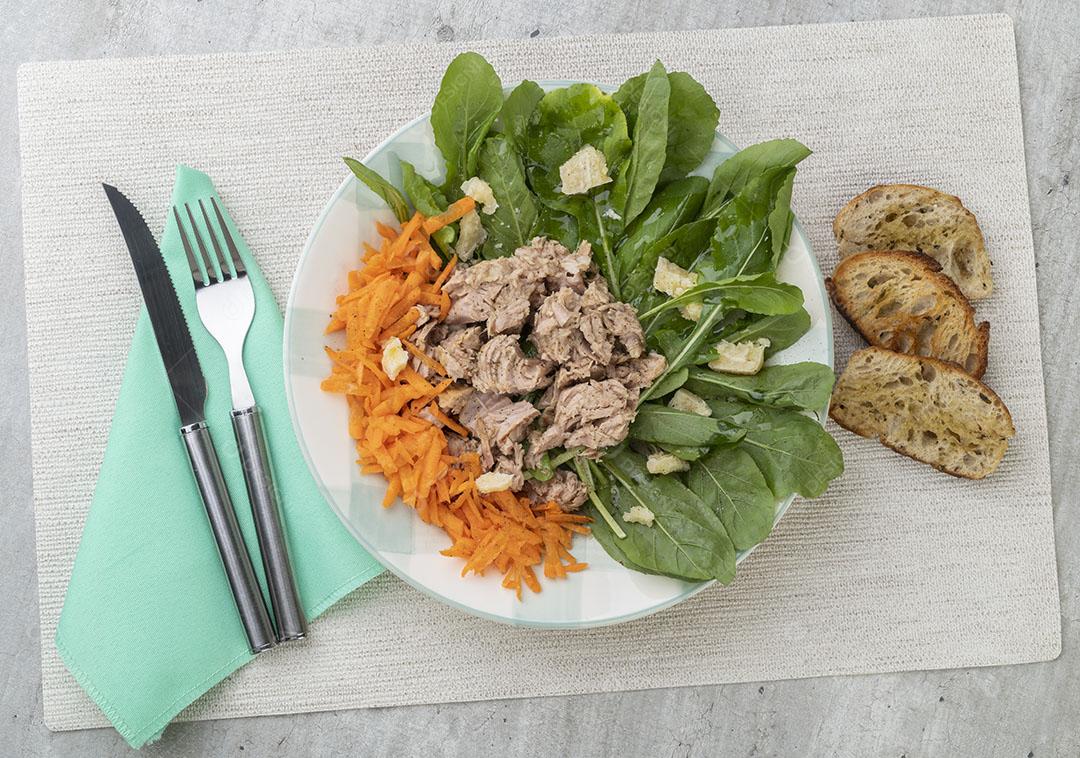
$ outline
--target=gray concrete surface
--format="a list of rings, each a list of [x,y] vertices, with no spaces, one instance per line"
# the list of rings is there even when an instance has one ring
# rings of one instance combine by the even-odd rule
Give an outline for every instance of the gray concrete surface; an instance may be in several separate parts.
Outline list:
[[[19,192],[15,70],[23,61],[370,44],[409,38],[440,40],[850,21],[880,18],[1006,12],[1015,19],[1040,296],[1065,652],[1054,662],[1011,667],[704,687],[588,696],[366,710],[173,725],[145,754],[159,756],[246,755],[475,755],[808,756],[1076,756],[1080,754],[1080,519],[1076,506],[1080,462],[1080,354],[1072,343],[1080,328],[1076,278],[1080,224],[1080,5],[1073,0],[1030,2],[835,0],[823,3],[692,0],[665,2],[480,1],[390,3],[341,0],[157,2],[134,0],[0,0],[0,247],[0,631],[0,755],[120,755],[130,752],[112,729],[50,734],[41,721],[38,617],[34,564]]]

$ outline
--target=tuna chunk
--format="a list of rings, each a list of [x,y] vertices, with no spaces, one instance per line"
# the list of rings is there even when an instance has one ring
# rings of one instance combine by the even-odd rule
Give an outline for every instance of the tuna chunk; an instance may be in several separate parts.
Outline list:
[[[524,438],[529,426],[540,413],[527,401],[513,402],[503,395],[486,395],[478,393],[467,400],[459,418],[460,422],[471,430],[479,441],[481,464],[488,470],[494,465],[496,454],[520,460],[523,453],[520,443]]]
[[[411,341],[418,349],[428,355],[432,354],[432,346],[442,341],[448,332],[446,325],[434,321],[430,321],[414,333]],[[431,377],[433,373],[432,369],[413,355],[410,362],[412,369],[425,379]]]
[[[585,276],[592,268],[591,245],[586,241],[582,242],[573,253],[557,241],[541,237],[535,237],[527,247],[518,248],[513,257],[532,271],[540,272],[545,280],[547,291],[554,292],[566,286],[580,294],[585,291]]]
[[[478,354],[476,368],[473,379],[473,385],[482,392],[486,392],[521,395],[546,387],[552,380],[551,373],[552,365],[546,360],[525,357],[517,338],[511,335],[501,335],[493,338],[482,346]]]
[[[543,504],[549,502],[555,502],[565,511],[574,511],[580,508],[588,497],[586,487],[574,473],[559,468],[551,479],[544,481],[531,480],[526,483],[524,490],[525,494],[536,504]]]
[[[619,381],[631,390],[639,390],[649,386],[663,373],[667,366],[665,357],[657,353],[649,353],[639,358],[617,365],[611,366],[608,371],[608,376]]]
[[[619,341],[630,358],[639,358],[644,352],[644,334],[633,307],[625,303],[611,303],[600,307],[604,324],[609,334]]]
[[[482,344],[481,327],[476,326],[452,330],[449,334],[433,351],[434,358],[446,368],[448,376],[456,380],[468,380],[476,369],[477,355]]]
[[[478,262],[472,266],[457,268],[442,289],[451,299],[451,307],[445,320],[448,325],[487,322],[489,334],[493,335],[520,331],[530,315],[530,302],[535,298],[543,297],[545,289],[545,269],[527,265],[526,261],[513,257]]]
[[[537,348],[541,357],[554,362],[561,363],[569,360],[579,339],[577,334],[579,321],[581,316],[581,296],[569,288],[563,288],[545,298],[536,314],[530,339]]]
[[[453,384],[447,388],[437,396],[437,402],[441,410],[447,413],[456,415],[460,414],[468,398],[476,392],[471,386],[460,384]]]
[[[561,392],[557,399],[553,424],[531,440],[529,454],[531,459],[557,446],[585,448],[585,455],[598,456],[602,449],[621,442],[626,436],[634,416],[638,392],[629,390],[617,380],[610,379],[602,381],[591,381],[575,385]]]

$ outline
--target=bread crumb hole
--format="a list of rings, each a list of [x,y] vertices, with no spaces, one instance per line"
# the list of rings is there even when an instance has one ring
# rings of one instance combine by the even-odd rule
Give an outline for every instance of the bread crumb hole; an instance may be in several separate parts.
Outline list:
[[[920,369],[920,373],[923,380],[927,382],[933,381],[936,377],[936,370],[930,363],[923,363]]]

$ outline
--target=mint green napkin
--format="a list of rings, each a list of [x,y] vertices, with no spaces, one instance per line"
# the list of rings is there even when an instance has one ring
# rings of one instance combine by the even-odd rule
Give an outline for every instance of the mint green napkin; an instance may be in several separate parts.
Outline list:
[[[129,744],[136,748],[155,738],[182,709],[251,658],[178,431],[179,420],[145,308],[138,320],[103,461],[58,626],[56,644],[64,663]],[[308,617],[313,618],[382,570],[380,565],[359,547],[327,505],[310,475],[294,437],[285,396],[282,357],[283,324],[278,306],[234,223],[228,219],[255,292],[257,311],[245,345],[245,364],[257,402],[261,406],[299,588]],[[261,582],[262,570],[240,463],[229,417],[231,403],[225,356],[197,317],[192,280],[171,212],[160,245],[184,310],[208,385],[207,418],[239,520]],[[179,204],[217,194],[208,175],[181,165],[177,171],[172,203]],[[127,264],[127,253],[117,229],[116,262]]]

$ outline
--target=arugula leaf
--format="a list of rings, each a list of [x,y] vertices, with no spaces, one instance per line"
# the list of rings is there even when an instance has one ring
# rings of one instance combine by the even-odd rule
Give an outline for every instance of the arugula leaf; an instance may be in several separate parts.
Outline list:
[[[732,155],[717,167],[712,178],[702,213],[707,216],[714,216],[726,201],[743,190],[751,181],[776,168],[784,169],[793,167],[811,154],[810,150],[796,140],[790,139],[779,139],[765,142],[750,146]]]
[[[426,216],[432,216],[440,214],[449,206],[445,197],[437,187],[417,172],[412,164],[400,159],[404,190],[415,209]],[[448,225],[431,235],[438,247],[445,253],[451,250],[456,234],[454,225]]]
[[[653,384],[651,397],[658,398],[673,392],[681,387],[685,382],[688,376],[688,369],[684,367],[667,375],[662,382],[657,382]]]
[[[709,401],[715,418],[744,431],[745,435],[738,445],[753,458],[776,498],[784,498],[794,492],[811,499],[822,494],[830,482],[843,472],[843,457],[838,445],[822,426],[812,419],[795,411],[714,399]]]
[[[795,168],[774,168],[751,182],[716,214],[717,225],[712,242],[712,270],[704,272],[709,279],[720,279],[766,272],[774,269],[787,242],[786,230],[791,224],[790,200]]]
[[[604,458],[601,464],[611,478],[610,497],[613,512],[626,513],[636,504],[649,509],[655,516],[653,526],[625,523],[626,538],[618,543],[621,554],[635,565],[655,573],[691,580],[715,579],[723,583],[729,583],[735,576],[735,549],[719,517],[674,476],[654,476],[648,473],[641,456],[626,450]]]
[[[811,362],[802,362],[793,364],[763,367],[756,375],[746,376],[722,373],[706,369],[695,368],[690,371],[685,386],[688,390],[704,397],[733,398],[757,404],[783,408],[819,411],[827,406],[835,379],[832,369],[823,364]]]
[[[411,215],[409,211],[407,201],[398,189],[376,172],[351,158],[347,157],[342,159],[357,178],[370,189],[387,203],[400,223],[408,221]]]
[[[703,177],[689,177],[673,182],[660,189],[634,221],[626,226],[624,239],[616,246],[616,263],[621,279],[625,281],[632,277],[641,281],[647,280],[646,287],[651,286],[652,276],[659,250],[651,259],[647,254],[653,252],[652,248],[698,215],[708,185]],[[705,221],[705,225],[712,225],[712,221]],[[709,244],[706,238],[703,248]]]
[[[489,234],[482,251],[485,258],[509,256],[516,248],[527,244],[531,240],[538,216],[538,203],[526,184],[524,172],[518,155],[510,141],[501,135],[486,138],[480,151],[479,176],[490,185],[498,206],[493,214],[481,213],[481,219]]]
[[[631,425],[629,433],[630,438],[646,442],[684,447],[710,446],[719,443],[734,443],[742,438],[743,432],[714,418],[676,409],[660,404],[648,403],[639,407],[635,419]]]
[[[705,89],[686,72],[673,72],[668,75],[670,90],[667,121],[666,158],[660,180],[664,182],[681,177],[698,167],[708,153],[716,136],[719,112],[714,101]],[[638,104],[641,99],[648,73],[628,79],[619,89],[614,96],[626,115],[630,128],[634,129],[638,116]]]
[[[666,156],[668,103],[671,89],[665,68],[660,61],[656,61],[646,77],[641,96],[637,104],[638,116],[633,128],[632,147],[627,165],[616,178],[612,192],[612,204],[621,214],[624,223],[630,223],[643,211],[652,197],[664,165]]]
[[[433,104],[430,120],[436,143],[446,161],[446,180],[443,187],[445,192],[460,193],[459,186],[464,180],[475,175],[478,153],[482,142],[499,113],[503,102],[502,86],[498,76],[490,64],[480,55],[474,52],[466,52],[458,55],[448,66]]]
[[[702,300],[719,301],[725,307],[768,315],[794,313],[803,306],[803,293],[797,286],[778,282],[772,273],[764,273],[759,275],[738,277],[722,281],[707,281],[690,288],[677,297],[670,298],[639,314],[639,319],[643,322],[685,304]]]
[[[766,350],[767,357],[794,344],[811,328],[811,318],[804,307],[793,313],[768,316],[749,315],[732,324],[718,335],[718,339],[725,339],[732,342],[738,342],[766,338],[770,339],[770,346]],[[704,357],[697,362],[702,363],[717,357],[713,353],[710,357]]]
[[[535,82],[529,80],[525,80],[512,90],[505,100],[500,111],[499,120],[502,131],[506,137],[518,151],[524,151],[526,143],[526,130],[529,119],[536,106],[544,94],[544,90]]]
[[[710,242],[715,226],[715,220],[705,219],[692,222],[679,227],[657,240],[644,251],[624,279],[623,290],[624,299],[634,305],[640,305],[643,298],[651,291],[658,258],[663,257],[685,268],[692,268],[685,262],[695,260],[704,251],[709,249]]]
[[[738,447],[719,447],[700,460],[693,463],[687,475],[688,487],[718,514],[735,548],[743,551],[761,543],[771,531],[775,516],[776,500],[760,470],[750,455]]]
[[[723,308],[718,304],[705,304],[702,315],[686,338],[681,347],[667,354],[668,364],[665,370],[650,387],[645,389],[640,396],[638,402],[639,406],[651,397],[658,388],[662,389],[667,381],[669,376],[679,371],[693,361],[701,347],[708,338],[715,325],[723,316]]]

